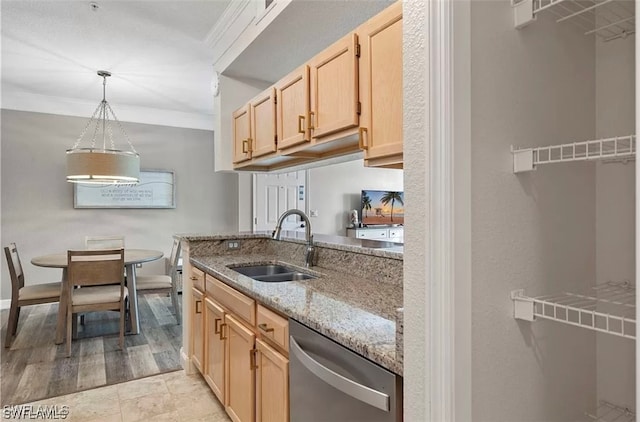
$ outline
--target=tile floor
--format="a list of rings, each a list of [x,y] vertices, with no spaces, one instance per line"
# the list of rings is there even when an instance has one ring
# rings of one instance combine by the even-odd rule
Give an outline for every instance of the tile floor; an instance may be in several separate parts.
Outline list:
[[[30,403],[32,405],[68,405],[69,415],[65,420],[88,422],[129,422],[142,421],[165,422],[226,422],[230,421],[223,408],[200,374],[187,376],[183,370],[168,373],[52,398]]]

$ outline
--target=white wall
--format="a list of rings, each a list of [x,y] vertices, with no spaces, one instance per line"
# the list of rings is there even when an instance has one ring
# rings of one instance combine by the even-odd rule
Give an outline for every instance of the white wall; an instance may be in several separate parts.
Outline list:
[[[584,420],[583,412],[596,408],[595,336],[592,332],[546,321],[532,323],[514,320],[510,290],[524,288],[528,294],[537,295],[566,291],[583,291],[595,283],[595,169],[593,164],[581,163],[541,167],[537,171],[516,176],[512,172],[511,145],[525,146],[548,145],[593,138],[595,131],[595,44],[576,27],[556,24],[553,16],[541,16],[527,28],[516,30],[513,26],[513,12],[508,1],[471,1],[471,91],[472,285],[472,408],[474,421],[555,421]]]
[[[613,281],[634,280],[635,268],[635,164],[632,162],[626,165],[597,163],[596,168],[596,271],[598,283]],[[635,62],[635,36],[604,43],[596,42],[596,137],[608,137],[635,133]],[[617,404],[634,408],[635,392],[635,341],[598,333],[597,345],[598,400],[603,399]]]
[[[129,123],[123,123],[124,128],[141,156],[141,168],[174,170],[176,179],[176,209],[73,209],[73,185],[65,181],[66,164],[64,151],[72,146],[88,119],[48,114],[2,110],[1,149],[2,214],[1,223],[2,246],[15,241],[19,250],[28,284],[44,282],[61,277],[56,270],[36,267],[28,263],[32,257],[83,246],[84,235],[125,234],[127,246],[163,250],[167,256],[170,252],[173,234],[192,232],[205,233],[236,230],[238,193],[237,174],[214,173],[212,132],[208,131]],[[0,283],[3,300],[10,297],[10,280],[5,262]]]
[[[360,209],[361,191],[363,189],[403,191],[403,171],[395,169],[385,169],[365,167],[362,159],[343,163],[309,169],[309,210],[318,210],[318,217],[311,217],[311,222],[314,233],[345,236],[348,222],[348,211],[354,209]]]

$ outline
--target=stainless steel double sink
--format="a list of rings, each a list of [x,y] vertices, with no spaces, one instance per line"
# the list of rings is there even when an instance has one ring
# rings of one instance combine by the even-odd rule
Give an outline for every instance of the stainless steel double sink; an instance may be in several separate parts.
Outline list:
[[[283,282],[307,280],[317,278],[316,276],[306,273],[301,272],[294,268],[279,264],[267,264],[265,265],[239,266],[229,266],[229,268],[239,273],[258,281],[265,282]]]

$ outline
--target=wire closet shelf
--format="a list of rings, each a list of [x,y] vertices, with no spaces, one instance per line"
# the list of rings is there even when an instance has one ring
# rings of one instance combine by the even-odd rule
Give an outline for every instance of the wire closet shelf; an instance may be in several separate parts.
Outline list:
[[[634,0],[511,0],[514,11],[515,27],[519,29],[533,22],[538,14],[543,12],[555,15],[557,23],[570,22],[583,30],[585,35],[595,35],[604,41],[609,41],[620,38],[624,38],[635,33],[635,7]]]
[[[626,161],[635,159],[636,149],[636,139],[635,135],[623,136],[556,145],[528,148],[516,148],[512,146],[511,150],[513,157],[513,169],[514,173],[526,172],[533,170],[539,165],[566,162],[604,160],[615,160]]]
[[[627,281],[623,282],[609,282],[597,285],[586,294],[571,293],[567,292],[551,295],[532,297],[526,296],[523,289],[511,291],[511,298],[514,304],[514,317],[521,320],[534,321],[538,318],[545,319],[630,339],[635,339],[635,287]]]
[[[636,414],[628,408],[622,407],[603,400],[600,400],[597,410],[595,414],[585,413],[589,420],[601,422],[636,422]]]

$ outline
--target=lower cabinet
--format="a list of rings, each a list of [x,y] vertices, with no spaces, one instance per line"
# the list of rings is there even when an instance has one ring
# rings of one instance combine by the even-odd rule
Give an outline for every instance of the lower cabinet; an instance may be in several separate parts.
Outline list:
[[[256,349],[257,353],[256,362],[256,422],[289,422],[289,408],[288,393],[289,389],[288,359],[260,339],[256,339]]]
[[[203,374],[206,381],[221,403],[226,406],[227,402],[225,395],[226,390],[225,385],[225,360],[226,354],[225,339],[225,313],[222,307],[221,307],[209,298],[205,298],[205,336],[206,340],[205,349],[205,365]]]
[[[200,340],[203,344],[203,358],[197,363],[195,349],[192,358],[213,392],[224,406],[227,413],[234,422],[289,422],[289,382],[287,350],[282,343],[288,332],[288,320],[261,305],[253,303],[254,312],[246,315],[254,314],[257,307],[258,318],[252,324],[229,309],[226,304],[237,304],[238,294],[247,299],[241,302],[244,308],[247,300],[254,300],[234,290],[233,301],[229,301],[228,291],[215,290],[211,292],[208,287],[204,298],[195,294],[202,294],[194,288],[194,301],[197,296],[204,301],[198,307],[203,309],[204,323],[200,323],[194,318],[192,339],[199,338],[196,332],[200,326]]]
[[[227,402],[225,407],[228,414],[234,422],[253,422],[255,415],[255,378],[254,374],[255,364],[255,334],[232,316],[226,315],[225,320],[228,330],[226,341],[226,384]]]
[[[192,311],[191,319],[192,323],[191,340],[191,360],[198,370],[202,372],[204,368],[204,325],[203,302],[204,296],[202,292],[195,288],[192,288],[192,293],[191,297],[192,305],[191,307]]]

